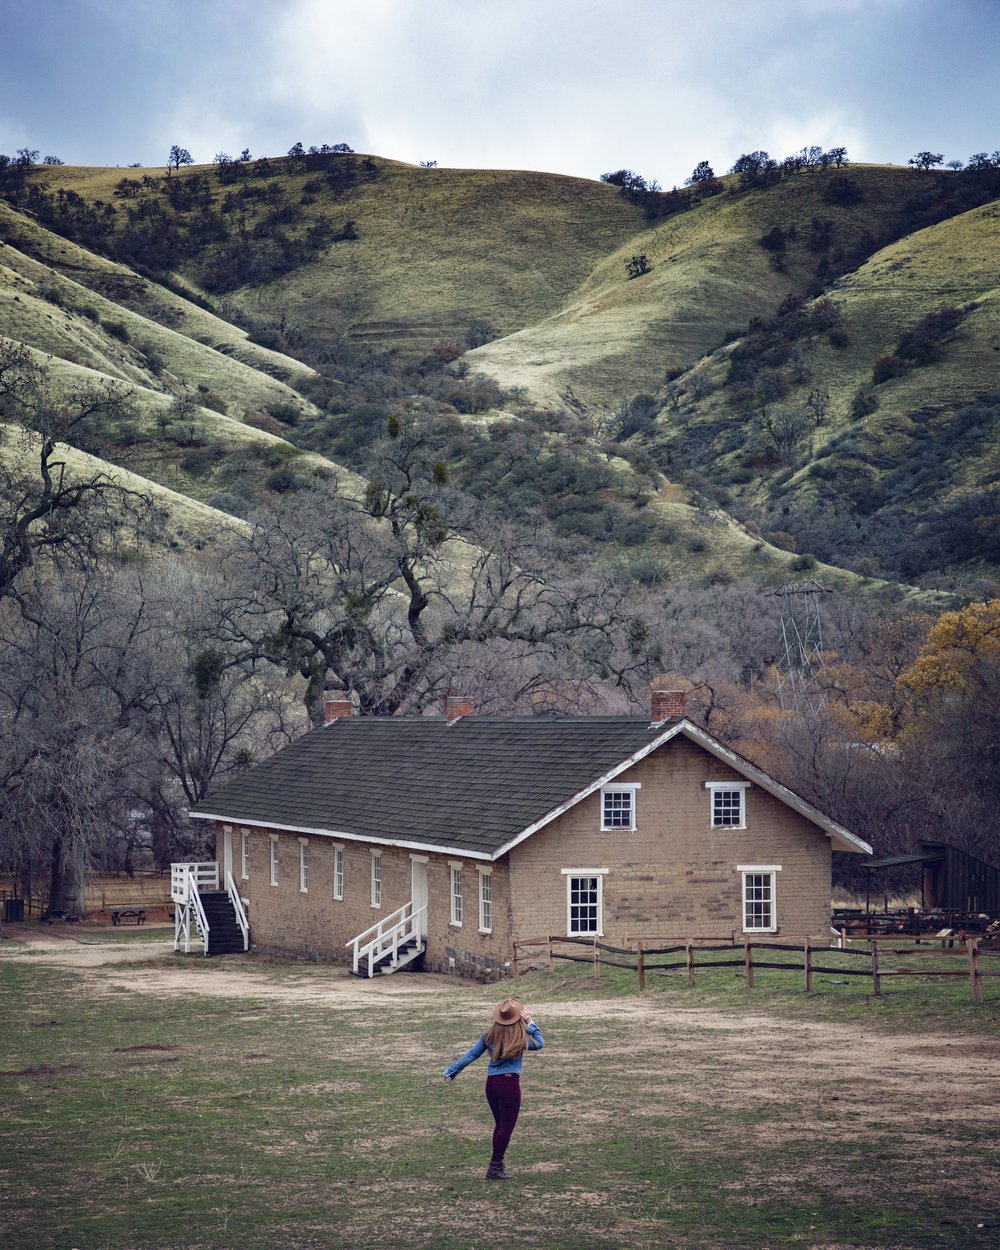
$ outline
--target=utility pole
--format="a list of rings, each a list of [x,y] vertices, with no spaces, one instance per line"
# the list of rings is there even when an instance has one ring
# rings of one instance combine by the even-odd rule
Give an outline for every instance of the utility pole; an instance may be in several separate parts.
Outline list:
[[[802,583],[787,583],[774,594],[782,596],[781,633],[782,657],[778,665],[778,695],[782,709],[816,715],[825,705],[825,695],[818,681],[818,674],[824,663],[822,628],[818,595],[831,592],[813,579]]]

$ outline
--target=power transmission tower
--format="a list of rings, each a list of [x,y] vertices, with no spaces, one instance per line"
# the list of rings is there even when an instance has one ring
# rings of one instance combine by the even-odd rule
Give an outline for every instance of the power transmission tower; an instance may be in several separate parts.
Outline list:
[[[833,593],[814,579],[800,583],[788,583],[774,593],[782,597],[781,632],[783,655],[778,665],[778,695],[782,709],[816,715],[825,705],[825,695],[818,681],[818,674],[824,663],[822,628],[818,596],[822,593]]]

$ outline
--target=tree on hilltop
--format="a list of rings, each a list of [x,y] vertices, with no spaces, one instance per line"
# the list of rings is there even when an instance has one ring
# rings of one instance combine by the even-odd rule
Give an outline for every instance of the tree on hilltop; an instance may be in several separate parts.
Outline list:
[[[183,165],[188,166],[194,163],[193,158],[189,150],[179,145],[175,144],[170,147],[168,162],[168,170],[172,169],[177,170]]]
[[[741,191],[764,185],[779,172],[778,163],[764,150],[756,150],[750,153],[740,154],[729,172],[739,175]]]
[[[654,180],[649,182],[641,175],[629,169],[622,169],[602,174],[599,180],[609,185],[617,186],[625,196],[635,196],[660,190],[659,184]]]
[[[722,185],[715,175],[715,171],[706,160],[700,160],[691,171],[691,178],[685,178],[684,185],[692,187],[700,195],[715,195],[722,190]]]
[[[929,150],[924,150],[917,153],[909,159],[908,164],[918,170],[927,171],[934,167],[942,164],[944,160],[943,154],[930,152]]]

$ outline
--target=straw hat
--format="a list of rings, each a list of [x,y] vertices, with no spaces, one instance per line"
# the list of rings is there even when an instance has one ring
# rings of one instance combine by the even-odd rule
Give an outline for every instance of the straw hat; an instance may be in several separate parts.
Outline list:
[[[507,998],[497,1006],[493,1014],[493,1019],[498,1025],[509,1026],[515,1024],[520,1019],[523,1005],[519,1000],[512,998]]]

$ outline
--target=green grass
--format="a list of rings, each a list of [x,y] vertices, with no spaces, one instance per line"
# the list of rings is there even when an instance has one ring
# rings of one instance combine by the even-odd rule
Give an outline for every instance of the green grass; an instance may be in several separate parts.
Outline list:
[[[481,1090],[482,1064],[446,1085],[439,1073],[472,1039],[498,989],[412,977],[359,984],[321,966],[172,957],[148,959],[148,933],[106,936],[136,946],[137,963],[73,972],[4,942],[0,970],[5,1015],[0,1057],[0,1219],[4,1244],[30,1250],[64,1246],[90,1250],[299,1247],[729,1247],[983,1247],[994,1245],[1000,1214],[991,1178],[999,1161],[986,1083],[959,1105],[954,1082],[906,1087],[920,1061],[906,1057],[941,1029],[958,1045],[975,1027],[980,1048],[996,1044],[998,995],[976,1012],[941,984],[916,1008],[897,1009],[911,982],[873,1007],[866,993],[832,984],[809,1000],[766,974],[751,993],[729,972],[708,973],[695,988],[663,978],[639,996],[632,977],[610,970],[599,982],[576,968],[529,975],[518,982],[547,1035],[547,1051],[528,1060],[524,1109],[508,1159],[516,1181],[487,1187],[488,1117]],[[853,1068],[852,1036],[873,1050],[873,1071]],[[159,992],[156,976],[184,970],[180,993]]]

